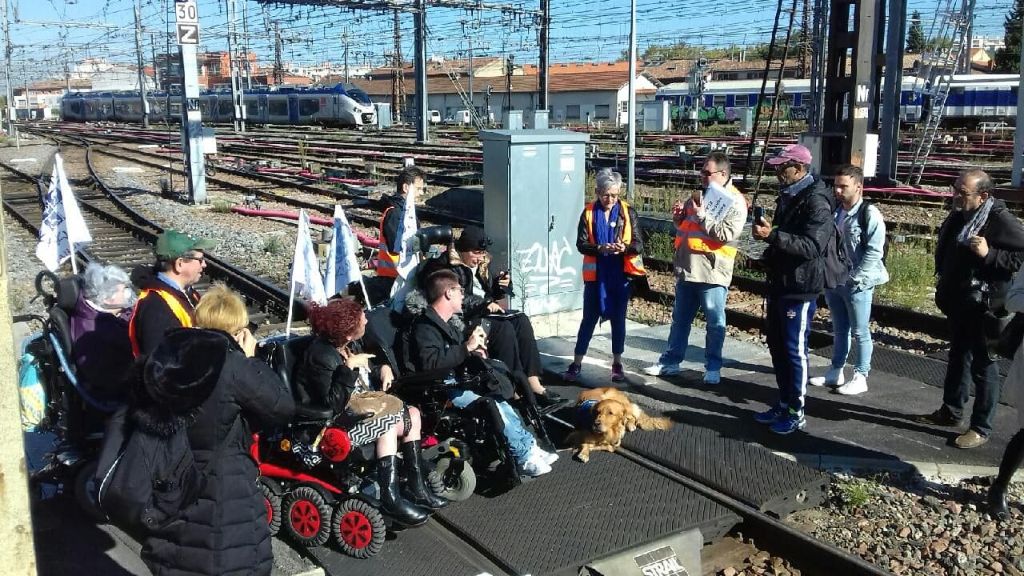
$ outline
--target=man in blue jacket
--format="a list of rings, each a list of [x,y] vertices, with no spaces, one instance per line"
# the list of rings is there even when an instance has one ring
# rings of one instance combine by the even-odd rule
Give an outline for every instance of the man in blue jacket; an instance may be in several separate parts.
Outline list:
[[[836,229],[832,217],[833,199],[823,182],[809,173],[812,157],[810,151],[802,145],[789,145],[766,162],[775,168],[781,188],[777,199],[773,222],[765,218],[753,223],[752,233],[755,238],[768,244],[761,261],[766,265],[768,285],[766,335],[780,396],[775,406],[754,416],[758,422],[769,425],[773,433],[788,434],[805,427],[804,400],[808,378],[808,340],[817,297],[825,288],[825,250]]]

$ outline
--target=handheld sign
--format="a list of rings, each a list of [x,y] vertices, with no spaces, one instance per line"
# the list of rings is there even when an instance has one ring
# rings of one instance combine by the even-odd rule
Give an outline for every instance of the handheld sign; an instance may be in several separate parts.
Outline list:
[[[715,183],[710,183],[703,194],[703,205],[707,219],[718,222],[723,220],[733,205],[736,200],[736,196],[730,193],[723,187]]]

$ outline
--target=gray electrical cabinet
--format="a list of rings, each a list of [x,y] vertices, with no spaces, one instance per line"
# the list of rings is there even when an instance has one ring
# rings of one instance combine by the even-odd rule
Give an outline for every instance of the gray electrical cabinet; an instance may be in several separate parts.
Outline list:
[[[582,256],[576,249],[577,224],[585,202],[585,148],[590,135],[571,131],[544,129],[480,131],[479,138],[483,144],[484,208],[484,223],[487,233],[495,241],[491,251],[496,269],[508,269],[512,276],[514,295],[511,306],[530,314],[546,314],[581,309],[583,285],[581,274]]]

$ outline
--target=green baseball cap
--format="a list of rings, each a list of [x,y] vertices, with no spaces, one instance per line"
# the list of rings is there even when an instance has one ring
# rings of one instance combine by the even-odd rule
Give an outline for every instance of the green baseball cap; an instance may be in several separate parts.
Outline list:
[[[158,257],[169,259],[180,257],[191,251],[205,251],[213,248],[216,243],[210,239],[192,237],[177,231],[169,229],[158,235],[156,245],[155,252]]]

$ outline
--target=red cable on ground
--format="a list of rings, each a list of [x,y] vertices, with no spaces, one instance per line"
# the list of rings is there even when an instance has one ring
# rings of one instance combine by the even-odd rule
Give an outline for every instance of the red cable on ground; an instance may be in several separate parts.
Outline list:
[[[260,210],[248,208],[241,206],[234,206],[231,211],[246,216],[284,218],[298,221],[298,213],[294,212],[279,210]],[[379,244],[378,240],[353,229],[356,235],[358,240],[363,246],[371,248],[377,248]],[[326,226],[333,226],[333,219],[314,216],[309,217],[311,223]]]

